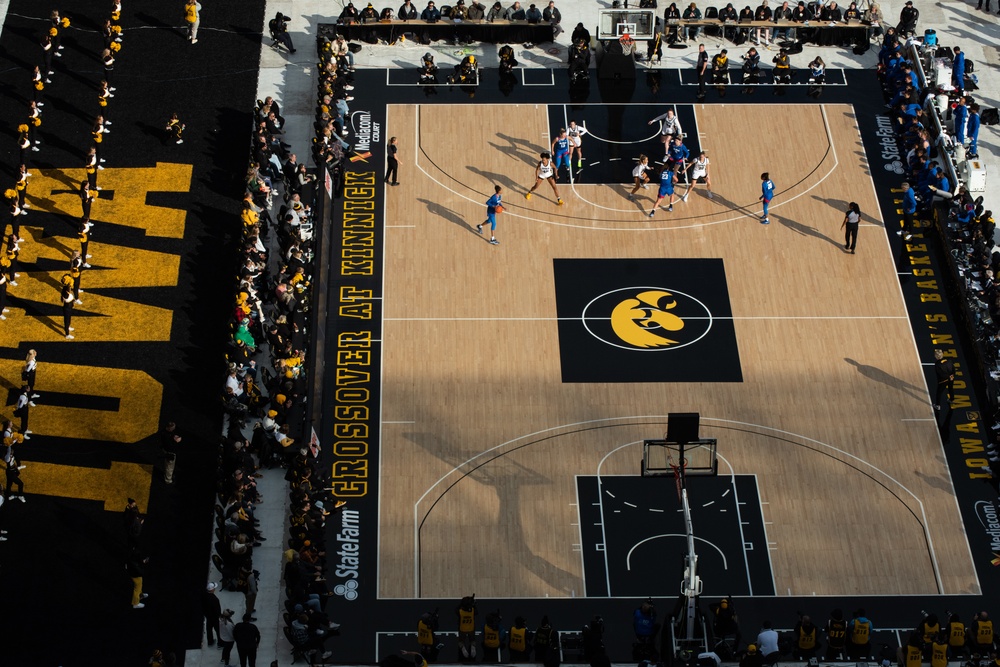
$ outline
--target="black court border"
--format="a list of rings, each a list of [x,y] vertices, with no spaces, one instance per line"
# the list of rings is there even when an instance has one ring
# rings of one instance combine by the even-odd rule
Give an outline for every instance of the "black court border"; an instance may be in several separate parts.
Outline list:
[[[453,630],[453,599],[381,599],[377,597],[379,384],[380,320],[382,219],[384,142],[372,142],[370,159],[353,167],[374,180],[371,202],[378,218],[371,240],[376,269],[371,276],[338,278],[329,292],[328,344],[341,332],[365,332],[373,342],[369,377],[356,385],[369,391],[366,418],[345,422],[334,418],[337,406],[330,397],[321,408],[320,439],[325,463],[360,470],[355,461],[364,459],[367,491],[363,497],[346,497],[354,514],[346,528],[334,520],[328,528],[331,586],[339,586],[329,612],[348,623],[335,649],[339,663],[372,663],[392,651],[414,647],[416,619],[424,612],[440,607],[443,631]],[[384,130],[388,104],[454,105],[469,104],[774,104],[846,104],[854,106],[884,219],[897,220],[891,189],[898,185],[895,175],[883,168],[883,144],[877,121],[884,100],[872,71],[845,71],[847,85],[815,90],[811,87],[762,85],[738,91],[733,86],[710,86],[704,99],[698,99],[696,87],[675,85],[679,78],[677,70],[638,71],[635,80],[602,81],[593,76],[588,86],[570,86],[566,70],[552,70],[553,86],[522,86],[519,79],[500,81],[495,71],[486,70],[476,89],[447,86],[386,88],[386,70],[366,70],[357,72],[355,109],[365,108]],[[969,389],[962,408],[942,417],[942,437],[983,595],[859,596],[762,596],[738,599],[741,618],[748,629],[763,618],[786,619],[790,627],[800,609],[821,618],[836,606],[849,611],[863,605],[878,628],[904,628],[916,625],[920,609],[960,611],[966,619],[987,599],[1000,595],[1000,568],[993,566],[990,538],[975,515],[977,504],[989,497],[989,486],[954,473],[972,469],[987,440],[976,393]],[[918,266],[934,272],[932,281],[901,278],[901,285],[921,359],[930,359],[934,347],[945,347],[963,369],[966,358],[945,289],[936,240],[929,234],[903,248],[894,234],[889,237],[899,266]],[[621,631],[604,637],[613,662],[630,659],[631,632],[624,630],[638,601],[630,598],[522,598],[481,600],[481,608],[501,608],[509,619],[522,614],[532,623],[547,613],[558,629],[579,629],[596,613],[614,621]],[[358,285],[374,290],[373,309],[366,321],[340,314],[342,288]],[[360,204],[349,193],[333,202],[331,262],[338,262],[344,247],[343,209]],[[364,432],[364,456],[334,455],[335,427],[343,437]],[[331,362],[337,358],[336,347],[328,349],[324,396],[333,397],[337,372],[351,374],[359,370]],[[862,538],[859,548],[870,549],[874,559],[881,547],[876,526]],[[335,574],[341,558],[357,558],[340,571],[348,576]],[[874,229],[861,242],[879,242],[874,235],[888,232]],[[671,610],[674,601],[661,599],[660,610]],[[336,556],[333,546],[347,544],[349,549]]]

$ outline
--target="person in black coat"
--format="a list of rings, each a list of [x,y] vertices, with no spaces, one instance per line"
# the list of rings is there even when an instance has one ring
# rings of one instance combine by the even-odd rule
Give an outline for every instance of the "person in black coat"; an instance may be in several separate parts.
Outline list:
[[[202,607],[206,623],[207,644],[212,646],[215,642],[215,636],[219,634],[219,625],[221,613],[221,604],[219,599],[215,592],[218,586],[213,582],[208,584],[203,595]]]
[[[258,647],[261,640],[261,636],[258,629],[252,622],[252,616],[249,614],[245,614],[242,621],[235,626],[233,630],[233,636],[240,659],[241,667],[256,667],[256,656]]]

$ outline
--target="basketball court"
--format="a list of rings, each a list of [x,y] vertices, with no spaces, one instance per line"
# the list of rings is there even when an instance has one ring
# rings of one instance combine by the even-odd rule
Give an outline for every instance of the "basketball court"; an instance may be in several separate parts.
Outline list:
[[[673,595],[683,566],[670,545],[679,506],[672,479],[640,478],[643,439],[663,437],[669,412],[700,412],[702,437],[718,439],[719,476],[688,479],[707,594],[786,595],[976,594],[979,585],[914,341],[853,109],[845,104],[675,104],[693,154],[708,151],[714,198],[699,184],[686,202],[646,217],[655,197],[655,182],[628,202],[630,171],[640,152],[662,162],[657,126],[646,122],[664,111],[664,104],[587,104],[437,105],[389,105],[384,136],[397,136],[404,156],[402,185],[387,190],[382,335],[378,592],[380,598],[547,597]],[[560,175],[561,207],[546,183],[525,201],[539,155],[570,118],[587,127],[584,167]],[[495,248],[476,232],[495,183],[505,188]],[[840,226],[849,200],[859,203],[863,216],[857,255],[845,253]],[[760,174],[766,170],[777,186],[769,225],[760,225]],[[618,307],[630,299],[636,304],[631,329],[614,326]],[[878,556],[857,547],[876,536],[894,547]],[[668,315],[681,321],[668,331],[660,326]],[[660,341],[650,347],[639,341],[643,333]]]

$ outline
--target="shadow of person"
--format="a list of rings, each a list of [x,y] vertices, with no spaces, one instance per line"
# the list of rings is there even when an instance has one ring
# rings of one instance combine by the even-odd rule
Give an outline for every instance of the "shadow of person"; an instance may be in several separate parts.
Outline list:
[[[431,215],[441,218],[479,237],[474,225],[465,220],[456,212],[438,203],[425,199],[421,198],[417,200],[423,204]]]
[[[929,398],[924,388],[915,386],[895,377],[884,371],[876,367],[863,364],[850,358],[844,358],[844,361],[856,368],[861,375],[867,379],[883,384],[891,388],[902,392],[922,402],[928,402]]]
[[[818,229],[782,216],[783,217],[777,218],[778,222],[792,231],[804,236],[809,236],[829,242],[839,248],[842,248],[841,244],[834,239],[822,233]]]
[[[756,204],[746,205],[742,205],[736,204],[714,190],[713,191],[713,201],[729,210],[734,211],[753,219],[759,220],[761,214],[753,208]]]
[[[480,169],[474,166],[467,166],[468,170],[484,178],[492,183],[501,185],[506,189],[514,191],[519,189],[519,184],[515,182],[512,178],[504,174],[498,174]],[[492,195],[484,194],[485,198]]]
[[[823,197],[816,195],[810,195],[814,200],[824,204],[839,212],[838,215],[846,214],[850,202],[840,199]],[[876,225],[880,227],[885,227],[882,221],[862,211],[861,214],[861,220],[862,222]]]
[[[489,145],[499,152],[504,154],[514,159],[519,160],[533,168],[537,165],[540,151],[536,152],[525,152],[526,149],[516,146],[506,146],[490,141]]]

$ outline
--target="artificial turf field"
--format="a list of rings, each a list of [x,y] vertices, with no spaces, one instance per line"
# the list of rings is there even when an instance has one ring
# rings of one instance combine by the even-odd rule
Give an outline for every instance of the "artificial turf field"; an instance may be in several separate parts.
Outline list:
[[[207,8],[198,45],[186,42],[181,3],[125,3],[120,22],[125,32],[111,82],[118,89],[103,115],[113,123],[100,149],[106,169],[99,172],[100,197],[93,206],[89,269],[84,273],[82,301],[74,313],[75,341],[63,340],[57,284],[78,244],[75,227],[81,211],[77,194],[102,80],[100,27],[109,15],[109,1],[71,0],[58,7],[73,25],[62,32],[64,49],[44,92],[40,151],[30,153],[29,215],[22,218],[21,278],[9,291],[11,312],[0,328],[0,378],[4,417],[9,419],[18,390],[20,366],[29,348],[38,351],[37,407],[31,411],[32,439],[19,447],[27,501],[0,507],[0,523],[10,536],[0,547],[5,624],[16,641],[5,642],[3,665],[144,664],[154,646],[174,650],[200,645],[200,605],[208,560],[224,353],[235,275],[239,201],[242,196],[257,79],[263,4],[220,0]],[[43,61],[39,42],[52,6],[28,0],[12,0],[0,40],[0,147],[0,184],[12,188],[17,161],[17,125],[27,119],[31,69]],[[139,612],[130,607],[131,583],[125,572],[126,541],[120,514],[129,495],[137,499],[147,516],[141,544],[150,557],[143,588],[151,597]],[[176,421],[184,439],[173,486],[166,485],[158,468],[159,430],[167,420]],[[164,142],[162,127],[175,110],[186,125],[182,146]]]

